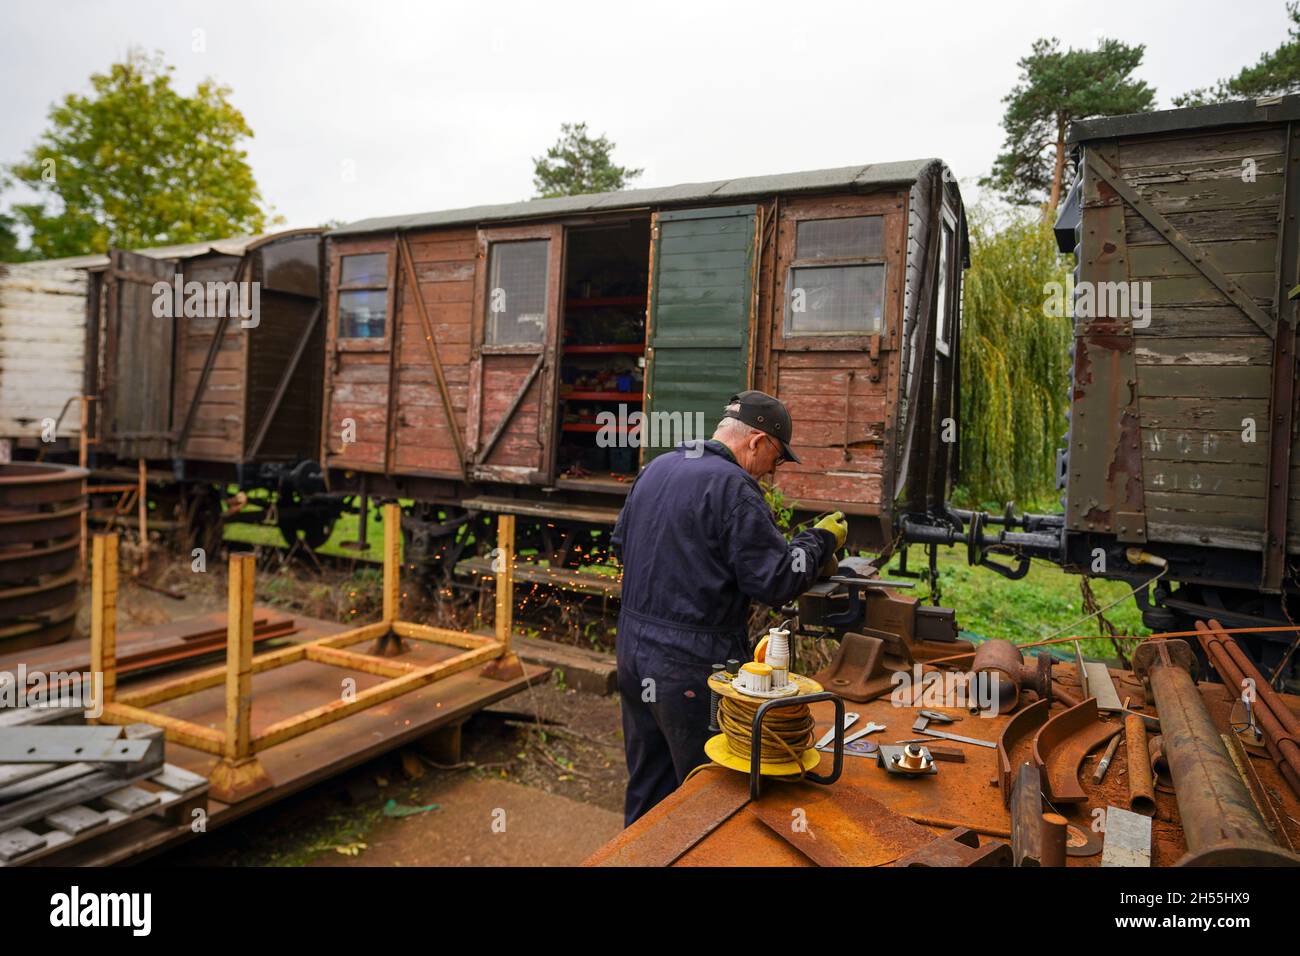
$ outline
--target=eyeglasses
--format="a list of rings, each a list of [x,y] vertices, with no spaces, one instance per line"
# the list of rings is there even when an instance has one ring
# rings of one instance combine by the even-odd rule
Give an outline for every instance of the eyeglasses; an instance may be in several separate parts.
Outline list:
[[[774,444],[777,450],[777,456],[773,463],[774,468],[783,463],[786,459],[783,447],[780,442],[770,436],[766,435],[765,437]]]

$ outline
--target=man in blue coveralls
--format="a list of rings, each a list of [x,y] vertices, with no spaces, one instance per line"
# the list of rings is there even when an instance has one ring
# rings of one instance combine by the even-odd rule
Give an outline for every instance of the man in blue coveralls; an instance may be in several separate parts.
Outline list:
[[[782,461],[800,462],[790,447],[791,419],[781,401],[756,390],[733,395],[711,440],[685,443],[651,461],[635,482],[613,531],[612,546],[623,567],[621,606],[616,642],[618,678],[629,780],[625,803],[625,826],[632,823],[680,785],[690,770],[707,761],[703,747],[710,734],[707,680],[713,663],[749,659],[747,624],[751,599],[773,607],[785,604],[813,584],[822,565],[843,545],[848,527],[838,511],[787,542],[778,527],[756,479],[772,472]]]

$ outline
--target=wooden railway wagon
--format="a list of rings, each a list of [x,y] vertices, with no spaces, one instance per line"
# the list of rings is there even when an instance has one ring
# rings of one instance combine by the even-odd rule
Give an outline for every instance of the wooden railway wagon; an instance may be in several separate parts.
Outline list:
[[[1077,175],[1057,222],[1058,245],[1076,258],[1070,428],[1059,462],[1058,484],[1064,491],[1062,516],[1025,516],[1023,529],[1008,534],[1022,554],[1038,554],[1084,572],[1149,583],[1160,567],[1141,558],[1142,551],[1169,562],[1159,581],[1136,592],[1148,626],[1161,630],[1189,626],[1191,619],[1215,617],[1225,625],[1285,624],[1298,616],[1296,567],[1300,559],[1300,452],[1296,406],[1296,288],[1300,281],[1300,95],[1077,122],[1068,132]],[[1000,540],[990,533],[978,540],[973,553]],[[1258,651],[1275,664],[1282,650],[1260,647]]]
[[[80,405],[73,400],[86,392],[86,307],[90,276],[85,267],[104,257],[84,257],[53,262],[0,264],[0,438],[11,455],[15,444],[34,446],[44,438],[54,438],[64,451],[80,434]],[[45,430],[46,419],[57,426]]]
[[[212,520],[220,511],[218,488],[228,483],[275,488],[282,493],[281,522],[287,533],[317,541],[337,510],[311,497],[324,489],[318,464],[324,337],[321,296],[321,229],[307,229],[139,251],[111,249],[108,254],[12,267],[0,283],[0,421],[18,456],[69,457],[84,443],[86,461],[98,475],[135,480],[140,462],[145,464],[156,503],[169,504],[191,491],[187,514]],[[57,421],[58,443],[43,441],[42,428],[48,418]],[[87,428],[81,428],[82,396],[86,396]],[[27,386],[32,378],[43,379],[39,388]]]
[[[956,464],[954,447],[940,440],[943,421],[955,414],[961,275],[968,258],[963,204],[945,164],[932,159],[552,199],[359,221],[328,233],[327,364],[322,456],[332,491],[398,496],[418,502],[405,517],[408,558],[429,557],[467,520],[493,512],[521,514],[521,545],[534,544],[562,563],[586,557],[573,531],[609,529],[640,465],[683,438],[709,437],[732,393],[753,387],[777,395],[790,406],[801,464],[781,467],[776,486],[803,515],[836,508],[850,513],[854,544],[878,547],[891,539],[895,500],[909,497],[918,507],[943,502]]]

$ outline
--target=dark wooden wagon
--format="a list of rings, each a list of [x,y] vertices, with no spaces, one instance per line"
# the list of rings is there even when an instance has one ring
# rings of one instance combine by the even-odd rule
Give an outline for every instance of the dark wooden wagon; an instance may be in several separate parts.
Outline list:
[[[855,543],[879,546],[891,539],[896,500],[907,497],[920,507],[943,502],[955,467],[954,446],[941,440],[944,420],[955,416],[961,273],[967,259],[964,211],[955,180],[939,160],[918,160],[363,220],[328,233],[328,331],[322,455],[332,490],[401,496],[421,504],[405,520],[418,549],[432,547],[468,515],[493,512],[523,514],[567,558],[566,529],[611,525],[638,467],[680,439],[710,436],[730,395],[747,388],[765,389],[789,404],[801,465],[783,465],[775,485],[801,515],[841,508],[850,514]]]
[[[996,519],[1003,527],[969,521],[948,538],[967,541],[976,530],[975,555],[990,547],[1046,557],[1079,571],[1133,582],[1147,625],[1162,630],[1213,617],[1226,626],[1281,625],[1296,619],[1296,568],[1300,547],[1300,455],[1297,450],[1295,329],[1300,260],[1300,95],[1083,121],[1069,131],[1077,175],[1057,224],[1058,244],[1076,261],[1070,429],[1057,480],[1064,493],[1064,515]],[[909,538],[934,541],[941,521],[919,519]],[[1283,651],[1259,649],[1274,665]],[[1270,635],[1289,646],[1294,634]]]

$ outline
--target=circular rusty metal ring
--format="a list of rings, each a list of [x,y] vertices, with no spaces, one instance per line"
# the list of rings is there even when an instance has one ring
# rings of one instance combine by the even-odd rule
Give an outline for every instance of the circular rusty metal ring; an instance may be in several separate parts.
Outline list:
[[[17,544],[28,544],[39,541],[46,541],[80,534],[81,513],[86,509],[84,499],[79,499],[55,510],[46,512],[24,511],[9,513],[0,513],[0,545]]]
[[[67,639],[75,633],[77,605],[71,604],[45,615],[40,620],[11,625],[0,629],[0,652],[12,652],[57,643]]]
[[[46,504],[73,499],[82,494],[83,482],[88,476],[88,470],[77,467],[35,462],[12,462],[0,464],[0,508]]]
[[[58,578],[36,584],[0,590],[0,622],[29,618],[76,601],[80,582],[78,573],[74,572]]]
[[[76,536],[31,548],[0,550],[0,583],[11,584],[33,580],[42,576],[67,572],[76,566],[80,551],[80,536]]]

